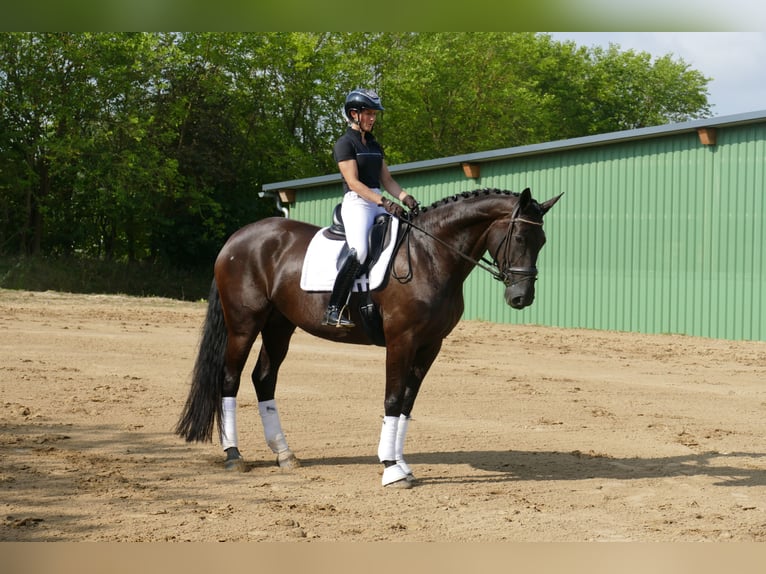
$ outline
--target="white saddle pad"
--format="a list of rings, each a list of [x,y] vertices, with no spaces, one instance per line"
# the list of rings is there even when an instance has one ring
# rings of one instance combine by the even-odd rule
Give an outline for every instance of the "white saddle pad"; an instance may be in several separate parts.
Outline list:
[[[306,252],[303,265],[300,284],[302,291],[332,291],[337,274],[337,260],[345,242],[338,240],[331,240],[324,236],[325,227],[319,230],[312,239]],[[398,230],[399,221],[392,217],[390,231],[392,239],[382,252],[378,260],[368,274],[357,279],[353,287],[354,291],[374,290],[383,283],[393,251]]]

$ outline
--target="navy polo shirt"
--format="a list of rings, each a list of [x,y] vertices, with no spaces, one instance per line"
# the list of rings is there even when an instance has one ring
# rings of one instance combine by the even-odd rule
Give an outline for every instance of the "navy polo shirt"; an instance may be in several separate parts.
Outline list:
[[[371,133],[365,135],[366,145],[362,142],[361,132],[349,127],[346,131],[337,141],[333,150],[333,157],[336,163],[352,159],[357,161],[359,180],[370,188],[380,188],[380,174],[384,157],[382,148]],[[349,191],[348,184],[344,181],[344,191]]]

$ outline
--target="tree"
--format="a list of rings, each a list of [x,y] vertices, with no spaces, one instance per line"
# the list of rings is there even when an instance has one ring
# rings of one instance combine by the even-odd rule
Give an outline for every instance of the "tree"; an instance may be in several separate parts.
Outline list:
[[[671,122],[678,122],[710,114],[706,85],[708,81],[700,72],[693,70],[681,60],[675,60],[669,55],[652,60],[650,54],[631,51],[621,52],[618,46],[612,45],[606,50],[597,47],[593,53],[594,84],[598,87],[593,111],[595,130],[608,131],[646,127]]]
[[[376,128],[391,165],[407,162],[686,120],[709,115],[705,77],[669,55],[654,59],[646,53],[623,52],[617,47],[588,49],[533,33],[292,33],[0,33],[0,253],[71,255],[121,261],[162,261],[176,266],[208,265],[227,236],[245,223],[273,214],[273,202],[257,197],[263,183],[335,173],[331,145],[345,128],[341,110],[346,93],[359,85],[379,90],[386,108]]]
[[[418,160],[635,128],[703,117],[710,114],[707,98],[707,79],[682,61],[666,56],[653,61],[648,53],[621,52],[615,45],[608,50],[579,48],[572,42],[556,42],[547,34],[517,33],[464,33],[383,34],[379,39],[388,55],[379,84],[387,108],[380,129],[393,163]]]
[[[53,183],[59,177],[58,168],[72,160],[71,129],[81,117],[72,116],[83,100],[87,89],[81,78],[81,66],[68,55],[72,49],[71,36],[64,34],[33,34],[7,33],[0,36],[0,113],[2,129],[0,143],[2,167],[0,183],[8,223],[14,223],[13,232],[5,242],[12,241],[21,252],[33,254],[41,251],[46,213],[51,206],[65,203],[67,190],[61,190],[61,196],[54,196],[60,191]]]
[[[3,179],[2,190],[17,213],[7,216],[18,221],[16,244],[20,252],[29,254],[46,253],[102,255],[110,259],[118,255],[137,260],[143,245],[144,231],[153,225],[152,192],[164,188],[173,176],[173,166],[150,144],[155,120],[150,104],[156,79],[156,37],[145,34],[8,34],[1,36],[2,92],[8,95],[2,100],[3,134],[0,157],[7,163],[23,158],[27,178]]]

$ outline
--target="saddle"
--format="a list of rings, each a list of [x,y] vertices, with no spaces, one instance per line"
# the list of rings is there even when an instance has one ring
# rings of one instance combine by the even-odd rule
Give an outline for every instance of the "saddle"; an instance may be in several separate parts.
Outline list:
[[[376,216],[368,235],[368,254],[356,277],[367,277],[374,266],[393,239],[392,234],[391,216],[387,213]],[[385,346],[385,338],[380,314],[371,296],[369,282],[365,281],[363,288],[358,290],[359,296],[359,307],[363,329],[376,346]],[[332,224],[321,232],[328,240],[344,242],[336,261],[336,269],[346,257],[350,249],[346,241],[345,229],[341,212],[341,203],[334,207],[332,218]],[[383,288],[387,282],[387,277],[379,287]]]
[[[382,253],[391,241],[391,217],[388,213],[376,216],[368,235],[368,255],[359,272],[359,276],[367,274],[379,259]],[[349,248],[346,240],[345,229],[341,212],[341,204],[337,204],[333,210],[332,219],[332,224],[323,231],[323,235],[328,239],[332,240],[343,241],[344,245],[340,252],[337,265],[346,258]]]

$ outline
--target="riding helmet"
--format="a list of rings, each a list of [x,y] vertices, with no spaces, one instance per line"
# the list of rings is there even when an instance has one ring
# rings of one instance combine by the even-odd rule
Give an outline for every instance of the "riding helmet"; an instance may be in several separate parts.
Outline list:
[[[348,94],[345,101],[344,109],[347,118],[351,121],[350,110],[361,111],[365,109],[384,111],[380,98],[375,91],[366,89],[355,89]]]

